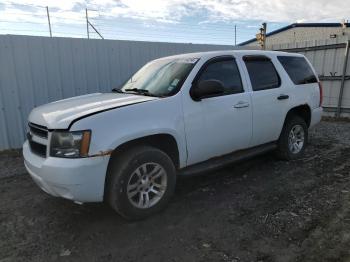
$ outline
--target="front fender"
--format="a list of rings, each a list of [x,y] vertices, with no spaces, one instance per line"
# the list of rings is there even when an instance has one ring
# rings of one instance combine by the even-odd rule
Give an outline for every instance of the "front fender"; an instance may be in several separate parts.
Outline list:
[[[121,145],[132,140],[152,135],[161,134],[167,134],[172,136],[175,140],[177,144],[179,153],[179,163],[181,168],[186,165],[187,158],[186,141],[183,114],[182,110],[178,110],[182,105],[180,96],[173,96],[175,97],[164,98],[128,106],[86,117],[74,123],[71,129],[72,131],[88,129],[92,130],[91,142],[89,152],[90,155],[99,154],[102,152],[109,152]]]
[[[179,160],[180,168],[185,166],[186,164],[187,157],[186,150],[186,145],[183,143],[181,138],[179,134],[177,134],[175,130],[167,129],[166,128],[162,129],[156,128],[158,129],[149,130],[141,132],[130,133],[130,134],[120,137],[112,141],[111,142],[108,146],[109,150],[113,150],[128,142],[150,136],[157,135],[169,135],[173,137],[175,139],[177,146],[179,154]]]

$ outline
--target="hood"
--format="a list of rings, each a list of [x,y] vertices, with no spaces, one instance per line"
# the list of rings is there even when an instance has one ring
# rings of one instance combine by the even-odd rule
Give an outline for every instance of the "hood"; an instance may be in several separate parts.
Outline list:
[[[147,101],[153,100],[159,98],[130,94],[108,93],[95,93],[61,100],[40,106],[32,110],[29,116],[29,122],[40,125],[45,126],[49,129],[67,129],[72,121],[83,116],[97,113],[103,111]]]

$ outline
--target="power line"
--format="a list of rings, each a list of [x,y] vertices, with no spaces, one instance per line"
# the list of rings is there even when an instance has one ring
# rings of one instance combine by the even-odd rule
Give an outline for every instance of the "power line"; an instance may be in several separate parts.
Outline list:
[[[65,20],[74,21],[78,21],[84,23],[85,23],[85,17],[81,17],[81,19],[75,18],[68,18],[63,16],[51,15],[51,18],[54,18],[58,20]]]
[[[183,31],[183,30],[190,31],[197,31],[208,32],[209,29],[205,28],[195,28],[190,25],[185,25],[181,26],[176,26],[171,28],[173,29],[177,29]],[[112,29],[117,28],[118,24],[119,26],[118,22],[114,25],[108,25],[99,23],[95,23],[96,26],[103,28]],[[230,33],[231,35],[234,30],[232,28],[230,29],[215,29],[216,32]],[[160,30],[169,30],[169,28],[155,27],[154,28],[150,27],[146,27],[147,29],[151,30],[152,29],[159,31]],[[146,28],[144,27],[146,26],[139,25],[141,26],[136,26],[130,25],[129,27],[135,28],[139,28],[141,27]]]
[[[171,24],[166,27],[186,28],[191,28],[191,29],[195,28],[204,30],[213,29],[217,30],[221,30],[225,31],[227,28],[227,31],[231,31],[232,32],[233,30],[231,25],[225,26],[213,25],[207,26],[209,25],[188,24],[179,23],[177,24]],[[130,23],[121,21],[117,21],[117,22],[110,20],[103,20],[98,17],[94,17],[96,18],[89,18],[90,21],[98,22],[96,23],[102,22],[106,25],[110,25],[111,23],[116,24],[114,23],[125,24],[130,25]],[[152,23],[151,26],[160,27],[164,27],[164,23],[163,25],[160,25]],[[142,25],[144,24],[140,23],[138,24]],[[116,19],[116,17],[113,18]]]
[[[122,33],[125,35],[134,37],[134,38],[138,36],[155,37],[161,37],[173,39],[184,39],[188,40],[188,36],[183,36],[168,34],[153,34],[137,32],[133,32],[117,29],[119,30],[113,31],[103,31],[104,34],[114,35],[118,36],[118,34]],[[227,40],[231,39],[228,37],[228,38],[212,36],[205,35],[203,36],[192,36],[191,39],[206,39],[223,40]]]

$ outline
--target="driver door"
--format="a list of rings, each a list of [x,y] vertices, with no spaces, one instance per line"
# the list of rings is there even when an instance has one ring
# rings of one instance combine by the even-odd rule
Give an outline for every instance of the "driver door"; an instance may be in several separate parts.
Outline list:
[[[184,99],[184,114],[185,128],[187,143],[188,159],[187,164],[189,165],[201,162],[211,158],[227,154],[242,149],[249,147],[252,136],[252,108],[250,95],[245,91],[246,84],[242,79],[239,67],[233,56],[224,56],[211,59],[202,66],[194,80],[191,89],[196,87],[200,81],[207,80],[216,80],[221,82],[224,87],[224,93],[220,95],[195,101],[191,97]]]

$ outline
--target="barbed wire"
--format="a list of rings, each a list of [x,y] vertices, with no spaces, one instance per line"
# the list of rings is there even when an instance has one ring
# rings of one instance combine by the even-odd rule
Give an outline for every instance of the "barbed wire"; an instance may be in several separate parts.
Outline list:
[[[165,40],[167,42],[176,42],[180,41],[189,43],[190,42],[203,43],[234,44],[234,23],[206,23],[202,24],[194,23],[187,23],[176,21],[169,23],[162,23],[143,18],[139,19],[109,15],[103,10],[99,10],[97,6],[87,9],[88,15],[92,15],[87,19],[85,15],[86,10],[82,8],[80,13],[69,10],[57,10],[56,6],[51,12],[49,7],[38,5],[17,3],[6,1],[0,3],[0,20],[0,34],[19,34],[23,33],[33,35],[37,35],[49,34],[49,27],[53,36],[87,37],[87,26],[90,38],[100,38],[99,34],[108,39],[134,40],[151,41]],[[47,23],[49,14],[51,26]],[[25,11],[23,7],[32,9]]]

